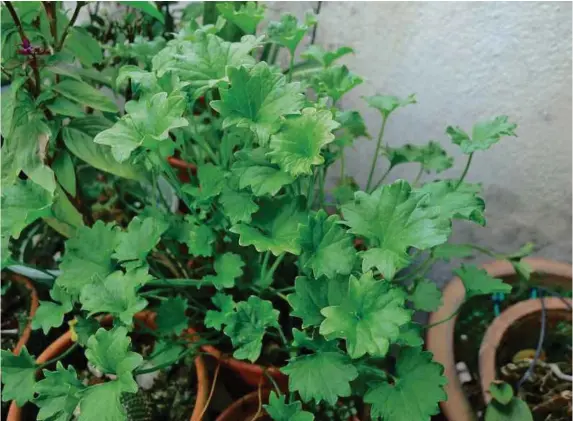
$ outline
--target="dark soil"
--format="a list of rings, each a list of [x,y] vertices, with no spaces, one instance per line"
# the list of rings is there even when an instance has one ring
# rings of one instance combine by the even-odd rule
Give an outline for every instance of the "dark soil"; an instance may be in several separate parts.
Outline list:
[[[1,307],[1,327],[2,331],[11,331],[1,334],[1,348],[5,350],[10,350],[14,348],[22,332],[26,325],[30,303],[30,297],[25,287],[13,282],[3,280],[2,281],[2,289],[6,288],[5,292],[2,296]]]

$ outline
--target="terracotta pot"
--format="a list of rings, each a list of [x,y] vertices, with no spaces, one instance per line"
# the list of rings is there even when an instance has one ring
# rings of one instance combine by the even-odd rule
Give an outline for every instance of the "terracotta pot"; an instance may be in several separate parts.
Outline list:
[[[443,414],[451,421],[471,421],[476,420],[476,416],[464,393],[458,377],[454,352],[454,333],[457,316],[448,321],[427,330],[426,348],[433,353],[435,360],[444,366],[444,372],[448,379],[448,383],[445,387],[448,397],[447,401],[440,403]],[[571,288],[572,270],[572,265],[537,258],[524,259],[531,267],[534,273],[545,275],[542,281],[545,285]],[[465,289],[460,279],[456,277],[451,280],[443,291],[443,306],[437,311],[430,315],[429,324],[445,319],[457,310],[465,298]],[[491,275],[511,283],[517,281],[517,276],[511,264],[506,261],[495,261],[481,266]]]
[[[540,299],[532,299],[520,302],[510,307],[497,317],[487,329],[480,347],[479,358],[480,379],[483,397],[487,404],[490,400],[489,386],[497,377],[497,370],[499,366],[500,352],[504,347],[511,344],[515,345],[525,337],[524,332],[530,334],[534,332],[536,343],[538,338],[541,320],[542,307]],[[546,297],[543,299],[546,312],[546,332],[552,329],[560,321],[571,321],[571,299],[566,299],[570,307],[558,297]]]
[[[200,417],[206,405],[208,397],[209,387],[208,373],[202,357],[199,354],[195,359],[195,363],[197,378],[197,389],[195,405],[189,421],[202,421]],[[63,353],[74,344],[71,335],[71,331],[68,331],[53,342],[44,350],[36,360],[36,363],[41,364],[54,358]],[[135,319],[143,323],[152,329],[157,328],[154,321],[156,315],[154,312],[146,311],[135,314]],[[22,410],[12,401],[7,417],[7,421],[22,421]],[[110,325],[112,321],[111,316],[106,316],[101,321],[101,325]]]
[[[263,408],[259,411],[259,399],[264,404],[268,403],[268,399],[271,391],[270,389],[262,389],[260,399],[258,391],[249,393],[236,401],[232,404],[222,413],[218,417],[215,421],[253,421],[261,419],[266,413]],[[357,416],[350,418],[349,421],[361,421]]]
[[[257,387],[262,383],[263,387],[269,388],[273,386],[272,382],[268,379],[267,375],[272,377],[280,389],[284,391],[288,390],[288,377],[284,374],[276,367],[271,366],[267,367],[238,360],[230,356],[224,354],[216,348],[210,345],[202,345],[201,349],[216,359],[224,366],[230,369],[240,376],[242,380],[250,386]],[[190,328],[186,331],[193,336],[199,337],[201,335],[195,330]]]
[[[32,328],[31,327],[32,320],[36,312],[39,305],[38,295],[36,290],[32,282],[27,278],[21,275],[14,273],[10,275],[10,280],[15,282],[23,286],[28,290],[30,298],[30,307],[28,313],[28,318],[27,323],[23,331],[12,352],[16,355],[18,355],[23,347],[26,345],[31,335]]]
[[[181,182],[189,182],[190,180],[189,173],[195,175],[197,171],[197,168],[195,164],[189,163],[185,161],[175,157],[168,157],[168,161],[170,165],[178,170],[178,176]]]

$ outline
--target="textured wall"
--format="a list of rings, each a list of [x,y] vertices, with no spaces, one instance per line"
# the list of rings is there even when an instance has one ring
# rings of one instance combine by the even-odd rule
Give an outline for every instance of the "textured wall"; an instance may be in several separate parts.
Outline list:
[[[443,133],[448,124],[469,128],[477,120],[505,113],[518,123],[518,138],[508,138],[489,151],[476,154],[467,181],[484,183],[488,222],[486,229],[457,223],[453,241],[466,242],[471,241],[503,251],[510,251],[528,240],[538,244],[537,255],[564,261],[571,261],[571,156],[572,150],[571,3],[482,2],[322,2],[316,43],[332,48],[347,45],[355,48],[356,56],[347,56],[342,61],[367,81],[342,99],[342,107],[360,109],[372,134],[377,134],[380,124],[378,113],[368,109],[360,97],[374,92],[402,96],[412,93],[417,94],[418,104],[397,111],[388,122],[385,139],[392,145],[426,142],[431,139],[440,140],[457,159],[455,167],[444,174],[456,178],[461,172],[466,161]],[[361,141],[347,156],[348,173],[354,175],[361,184],[365,185],[375,141]],[[273,3],[268,4],[274,15],[279,9],[291,10],[298,15],[316,3]],[[416,176],[417,166],[391,173],[390,179]],[[387,166],[382,158],[377,171],[383,172]],[[450,276],[446,271],[435,276]],[[332,183],[337,172],[332,170]]]

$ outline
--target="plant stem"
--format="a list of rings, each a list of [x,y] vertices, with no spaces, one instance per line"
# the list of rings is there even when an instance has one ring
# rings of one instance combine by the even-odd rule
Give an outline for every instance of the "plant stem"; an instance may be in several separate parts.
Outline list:
[[[261,266],[260,277],[261,281],[265,279],[266,277],[266,270],[270,256],[270,252],[268,251],[266,251],[264,255],[264,257],[263,262]]]
[[[174,364],[181,359],[192,352],[196,351],[195,350],[194,348],[190,348],[180,354],[177,358],[165,363],[152,367],[144,369],[136,370],[133,373],[134,376],[137,375],[145,374],[157,371],[168,367]]]
[[[390,166],[385,172],[379,181],[373,186],[372,190],[376,190],[383,182],[386,178],[390,172],[394,167],[392,166]]]
[[[292,81],[293,70],[294,64],[294,52],[290,52],[289,67],[289,71],[287,77],[287,81],[290,82]]]
[[[277,44],[273,44],[273,48],[268,62],[271,66],[272,65],[276,62],[281,46]]]
[[[44,368],[64,358],[72,353],[79,345],[77,342],[72,345],[64,352],[58,356],[42,364],[38,367],[38,370],[42,370]]]
[[[316,180],[316,175],[317,173],[315,169],[309,181],[309,186],[307,194],[307,209],[311,209],[314,201],[314,194],[315,190],[314,188]]]
[[[341,152],[340,159],[340,181],[341,183],[344,179],[345,169],[345,158],[344,149],[343,147]]]
[[[366,193],[370,192],[370,188],[372,181],[375,169],[376,169],[376,165],[380,150],[387,120],[387,118],[383,116],[381,128],[378,137],[375,152],[366,187]]]
[[[423,326],[424,329],[429,329],[436,326],[444,323],[450,320],[458,315],[462,308],[464,303],[462,302],[455,312],[451,314],[446,318],[437,322]]]
[[[196,287],[202,284],[202,280],[190,279],[155,279],[145,284],[146,286],[159,287],[185,287],[194,286]]]
[[[327,169],[323,168],[320,170],[319,177],[319,194],[318,198],[319,202],[319,207],[322,207],[324,202],[324,189],[326,174],[326,170]]]
[[[76,2],[76,6],[72,16],[68,24],[64,30],[61,38],[55,49],[56,53],[62,49],[69,31],[74,25],[79,15],[80,10],[85,4],[85,2],[81,1]]]
[[[23,43],[27,40],[27,38],[23,30],[23,28],[20,20],[13,6],[11,1],[6,1],[4,2],[8,10],[8,11],[12,18],[18,30],[18,32]]]
[[[416,186],[420,179],[423,173],[423,167],[421,166],[417,175],[412,184],[414,186]]]
[[[462,174],[455,187],[456,190],[461,184],[465,178],[467,174],[472,161],[473,156],[474,152],[470,153],[465,167]]]
[[[50,31],[53,38],[53,45],[56,46],[58,41],[57,32],[57,22],[56,5],[54,1],[46,1],[42,3],[46,12],[49,21]]]
[[[282,253],[281,255],[276,258],[271,267],[269,271],[265,273],[265,277],[263,283],[265,285],[268,278],[273,276],[279,264],[281,263],[285,256],[285,253]]]

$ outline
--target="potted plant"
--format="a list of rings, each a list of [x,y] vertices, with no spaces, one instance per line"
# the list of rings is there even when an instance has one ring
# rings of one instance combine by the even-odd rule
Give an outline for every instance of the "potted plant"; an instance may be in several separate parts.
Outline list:
[[[181,361],[180,346],[189,351],[198,345],[257,386],[259,408],[263,405],[263,388],[273,388],[265,411],[274,419],[311,419],[325,408],[347,407],[350,398],[359,415],[366,406],[374,420],[427,420],[439,411],[438,402],[445,400],[443,368],[422,348],[422,326],[412,321],[413,310],[434,311],[441,303],[440,290],[425,276],[434,261],[455,256],[458,246],[447,244],[454,218],[485,225],[484,204],[477,185],[465,183],[474,152],[487,149],[505,136],[514,136],[515,125],[503,116],[475,124],[470,134],[456,126],[445,131],[469,158],[460,177],[423,183],[424,173],[438,173],[452,166],[452,160],[438,143],[389,147],[383,134],[396,110],[416,103],[415,97],[374,95],[364,99],[380,113],[381,127],[364,191],[345,173],[344,152],[357,138],[369,136],[359,112],[339,109],[340,99],[363,80],[335,60],[353,51],[347,47],[328,52],[315,45],[303,53],[304,63],[294,63],[298,44],[316,22],[310,14],[302,23],[289,14],[270,24],[264,34],[255,35],[265,7],[255,4],[204,4],[202,25],[193,20],[150,59],[122,66],[112,86],[115,95],[127,99],[124,112],[98,89],[100,84],[77,74],[53,69],[76,62],[64,53],[73,24],[54,2],[31,10],[6,3],[15,34],[21,38],[20,66],[12,71],[12,90],[6,101],[3,158],[31,150],[32,162],[14,159],[4,180],[2,211],[17,209],[2,232],[3,244],[13,241],[27,225],[41,219],[67,237],[49,302],[41,302],[35,322],[45,333],[72,319],[80,354],[107,377],[105,383],[78,389],[74,365],[60,366],[36,381],[37,364],[27,350],[16,356],[3,351],[3,400],[55,407],[69,420],[79,403],[79,421],[97,418],[120,420],[127,416],[122,396],[138,393],[135,378],[152,357],[137,349],[135,316],[145,308],[157,312],[157,329],[147,331],[172,359],[152,368],[159,370]],[[117,218],[95,218],[86,189],[93,169],[127,180]],[[471,266],[465,266],[466,290],[473,295],[507,291],[508,286]],[[421,167],[417,180],[384,183],[391,170],[402,163]],[[157,186],[163,177],[184,205],[185,214],[171,212]],[[326,191],[326,174],[339,161],[340,180],[328,201]],[[168,163],[173,155],[191,165],[184,179]],[[114,328],[92,330],[99,315],[114,317]],[[280,52],[289,54],[288,69],[275,65]],[[386,173],[375,178],[381,155],[387,159]],[[80,165],[90,168],[83,179],[78,179]],[[136,194],[138,184],[146,186],[148,194]],[[70,397],[65,408],[53,402]],[[101,398],[115,405],[96,407]],[[54,380],[59,388],[42,387]]]
[[[571,265],[535,258],[526,258],[517,264],[515,257],[521,257],[532,252],[532,245],[527,245],[520,253],[505,255],[484,250],[493,258],[502,259],[482,266],[482,270],[491,276],[508,284],[514,285],[513,292],[501,295],[476,297],[468,296],[464,287],[466,280],[459,276],[450,281],[443,292],[444,305],[430,316],[430,324],[438,324],[428,330],[426,345],[437,360],[444,365],[446,375],[450,381],[446,388],[449,399],[441,404],[443,413],[450,419],[474,420],[479,412],[484,412],[489,401],[489,387],[493,380],[497,380],[497,373],[503,364],[496,364],[496,350],[501,347],[502,338],[523,315],[519,310],[519,316],[511,316],[514,311],[524,308],[534,313],[540,310],[540,299],[529,300],[532,296],[554,294],[570,295],[571,287]],[[530,334],[534,335],[536,342],[539,332],[539,326],[528,325]],[[530,348],[520,339],[520,349]],[[557,300],[545,298],[551,302]],[[452,313],[456,316],[448,318]]]

